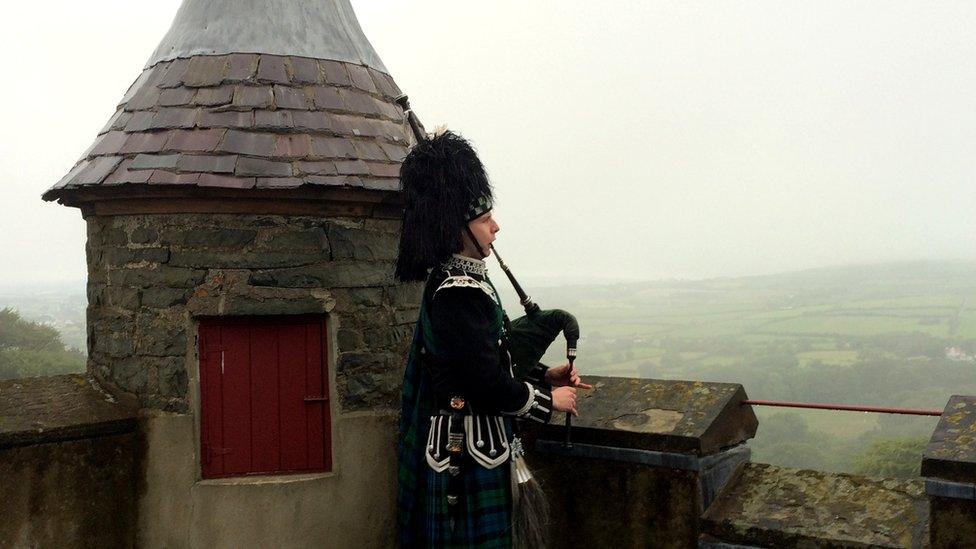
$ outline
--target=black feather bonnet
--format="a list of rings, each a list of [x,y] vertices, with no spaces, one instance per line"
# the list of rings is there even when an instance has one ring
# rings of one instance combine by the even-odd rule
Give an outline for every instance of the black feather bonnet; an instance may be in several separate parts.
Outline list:
[[[428,270],[462,249],[461,233],[468,222],[490,210],[492,203],[492,190],[484,167],[470,143],[460,135],[446,131],[416,144],[403,160],[400,170],[400,177],[405,205],[395,275],[399,281],[421,281],[426,278]]]

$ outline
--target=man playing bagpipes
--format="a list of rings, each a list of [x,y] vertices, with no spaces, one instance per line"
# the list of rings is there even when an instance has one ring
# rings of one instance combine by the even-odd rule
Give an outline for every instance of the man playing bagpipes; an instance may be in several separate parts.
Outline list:
[[[586,388],[572,364],[547,369],[533,356],[530,367],[513,370],[509,336],[512,329],[484,263],[499,228],[492,216],[492,192],[483,166],[470,144],[457,134],[447,132],[419,141],[402,163],[400,176],[406,203],[395,275],[399,281],[425,281],[420,313],[405,371],[398,445],[398,519],[400,542],[403,547],[541,547],[544,543],[545,501],[525,465],[514,419],[549,422],[553,409],[576,415],[576,387]]]

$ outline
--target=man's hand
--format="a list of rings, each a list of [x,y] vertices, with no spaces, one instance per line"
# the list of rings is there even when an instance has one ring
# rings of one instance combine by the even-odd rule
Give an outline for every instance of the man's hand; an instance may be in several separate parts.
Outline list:
[[[582,389],[592,389],[591,385],[582,382],[576,367],[567,363],[561,366],[549,368],[545,374],[545,379],[548,384],[554,387],[560,387],[567,386]]]

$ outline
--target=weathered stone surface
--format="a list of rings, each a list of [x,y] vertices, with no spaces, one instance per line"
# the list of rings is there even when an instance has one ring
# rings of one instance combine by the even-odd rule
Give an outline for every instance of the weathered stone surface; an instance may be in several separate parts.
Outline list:
[[[257,234],[256,231],[250,230],[223,228],[195,228],[186,232],[182,242],[186,247],[239,248],[252,242]]]
[[[398,237],[393,234],[367,231],[360,228],[346,227],[331,223],[328,227],[328,236],[332,249],[332,257],[337,260],[350,259],[386,261],[392,261],[396,259],[398,247]]]
[[[952,549],[964,547],[972,547],[976,541],[976,500],[966,500],[937,497],[931,497],[930,502],[930,541],[932,549]]]
[[[607,446],[706,455],[725,447],[733,446],[755,436],[758,422],[750,406],[744,406],[740,403],[747,398],[741,385],[693,381],[641,379],[590,376],[586,379],[595,389],[580,393],[578,404],[580,417],[572,422],[575,441]],[[541,436],[553,440],[561,440],[564,415],[557,412]]]
[[[158,238],[158,233],[155,229],[147,227],[137,227],[132,232],[130,236],[131,242],[137,244],[147,244],[155,242]]]
[[[192,291],[184,289],[162,288],[148,288],[142,291],[142,305],[153,308],[164,308],[186,303],[188,297]]]
[[[767,547],[831,547],[842,548],[885,547],[897,548],[924,547],[928,536],[928,509],[922,482],[917,479],[884,479],[777,467],[766,464],[745,464],[738,476],[734,478],[703,515],[703,532],[725,543]]]
[[[259,286],[268,286],[314,288],[319,287],[323,288],[340,287],[384,285],[392,283],[392,262],[382,262],[368,263],[353,261],[336,261],[329,264],[277,270],[264,270],[255,272],[251,280],[251,284]]]
[[[145,446],[141,433],[133,427],[117,434],[80,434],[80,438],[71,438],[56,442],[25,445],[0,450],[0,497],[3,519],[0,523],[0,547],[57,547],[61,548],[104,547],[137,547],[138,514]]]
[[[126,432],[130,432],[136,428],[136,411],[131,402],[121,404],[96,386],[90,378],[75,374],[0,381],[0,449],[27,444],[39,444],[86,436],[99,436]]]
[[[103,258],[110,266],[121,266],[131,263],[149,262],[154,263],[164,263],[169,260],[169,249],[148,247],[146,248],[109,248],[103,251]]]
[[[160,286],[174,288],[191,288],[200,284],[206,275],[206,271],[166,266],[162,265],[154,269],[136,268],[113,270],[109,271],[109,281],[114,285],[147,288]]]
[[[136,394],[142,406],[178,412],[187,411],[187,353],[193,351],[192,333],[187,332],[187,315],[223,316],[301,314],[330,314],[339,327],[336,349],[342,355],[351,351],[357,354],[342,360],[337,386],[342,410],[396,408],[403,364],[421,287],[415,283],[413,292],[401,292],[392,279],[392,260],[356,259],[376,257],[370,248],[395,243],[398,236],[392,225],[372,224],[367,232],[362,219],[269,215],[175,215],[89,217],[89,370],[110,383],[115,392]],[[331,226],[349,259],[334,261],[328,231]],[[168,254],[165,265],[145,260],[146,256],[160,259]]]
[[[953,395],[947,403],[939,422],[923,455],[921,476],[939,478],[945,480],[972,483],[976,483],[976,396]]]

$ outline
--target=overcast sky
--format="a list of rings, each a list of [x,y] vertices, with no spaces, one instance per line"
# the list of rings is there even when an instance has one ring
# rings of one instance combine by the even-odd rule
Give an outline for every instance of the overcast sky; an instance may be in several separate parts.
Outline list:
[[[428,128],[443,122],[475,142],[497,191],[498,249],[520,277],[655,279],[757,274],[850,263],[922,259],[976,259],[976,2],[687,2],[499,1],[485,2],[352,0],[364,31]],[[0,21],[0,47],[5,52],[0,97],[0,251],[0,285],[85,279],[85,225],[78,210],[40,201],[40,194],[64,175],[91,142],[167,30],[180,2],[175,0],[11,3]]]

